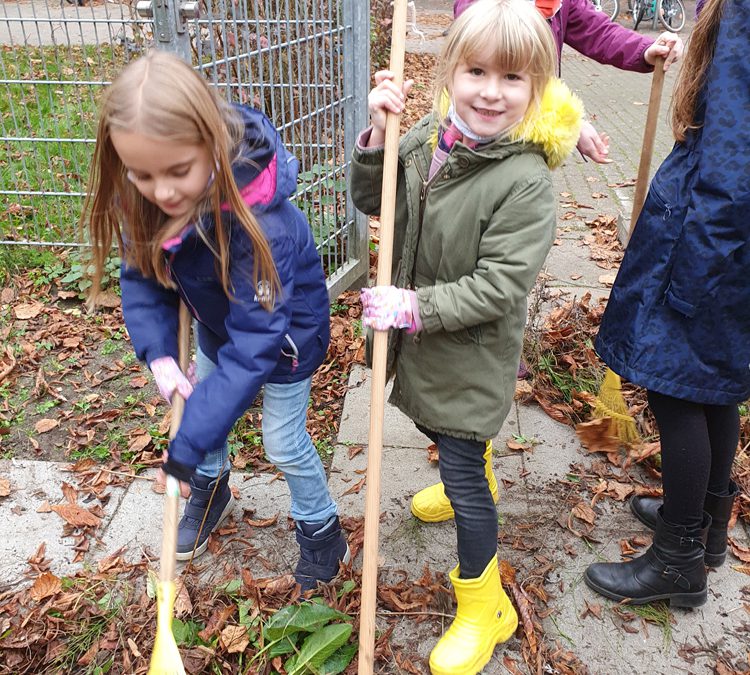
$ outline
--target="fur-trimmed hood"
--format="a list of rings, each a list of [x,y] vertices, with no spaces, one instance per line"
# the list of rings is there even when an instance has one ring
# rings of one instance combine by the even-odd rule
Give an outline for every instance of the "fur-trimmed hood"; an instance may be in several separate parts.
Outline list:
[[[566,158],[576,147],[580,133],[584,112],[584,104],[560,79],[553,78],[548,83],[543,93],[539,106],[534,110],[511,132],[510,137],[514,140],[526,141],[541,146],[545,155],[548,166],[552,169],[559,167]]]
[[[552,78],[546,86],[538,106],[531,108],[526,117],[506,136],[479,150],[483,152],[495,145],[522,142],[531,143],[541,148],[548,166],[552,169],[559,167],[565,159],[576,147],[584,115],[584,106],[580,98],[573,93],[564,82],[557,78]],[[447,115],[449,100],[446,92],[441,107],[442,118]],[[437,141],[437,127],[436,123],[431,138],[431,148],[435,148]]]

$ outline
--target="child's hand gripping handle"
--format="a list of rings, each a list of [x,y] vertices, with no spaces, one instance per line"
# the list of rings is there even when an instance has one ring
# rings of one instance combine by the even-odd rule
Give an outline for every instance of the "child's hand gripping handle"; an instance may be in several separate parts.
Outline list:
[[[160,562],[160,571],[157,598],[157,627],[148,675],[185,675],[185,671],[172,629],[173,610],[177,591],[174,581],[180,489],[178,480],[167,474],[166,484],[162,544]],[[190,316],[184,304],[180,302],[178,330],[178,343],[180,367],[186,372],[189,359]],[[176,434],[180,424],[184,407],[184,399],[175,391],[172,400],[172,414],[170,430],[170,439]]]
[[[377,595],[377,572],[380,480],[388,331],[374,331],[370,424],[366,489],[365,522],[358,669],[359,675],[370,675],[373,671],[376,603]],[[387,286],[391,280],[392,253],[397,181],[400,115],[388,113],[385,134],[383,177],[381,200],[377,280],[377,286]],[[393,5],[392,38],[389,70],[394,74],[394,82],[400,89],[403,79],[407,7],[407,0],[394,0]]]

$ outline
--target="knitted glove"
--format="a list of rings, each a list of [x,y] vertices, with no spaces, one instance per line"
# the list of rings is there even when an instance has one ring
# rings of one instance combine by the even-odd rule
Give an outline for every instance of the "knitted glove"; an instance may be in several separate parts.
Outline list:
[[[170,403],[176,390],[185,400],[189,397],[193,390],[193,386],[188,378],[183,374],[174,358],[170,357],[161,357],[151,362],[149,366],[161,395]]]
[[[393,286],[376,286],[371,288],[364,288],[361,292],[361,300],[363,307],[363,325],[377,330],[386,330],[390,328],[407,329],[407,333],[413,333],[421,330],[421,322],[418,309],[418,303],[415,291],[397,288]]]

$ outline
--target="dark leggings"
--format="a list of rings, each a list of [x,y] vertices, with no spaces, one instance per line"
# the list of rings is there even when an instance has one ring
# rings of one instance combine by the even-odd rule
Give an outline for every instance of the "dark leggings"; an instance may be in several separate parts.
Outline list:
[[[457,533],[457,547],[461,579],[479,578],[496,553],[498,529],[497,512],[485,473],[485,442],[461,439],[437,433],[417,425],[420,430],[438,446],[440,475],[447,496],[454,510]]]
[[[701,528],[704,502],[706,491],[721,496],[728,493],[730,474],[739,438],[739,413],[737,405],[711,405],[695,403],[648,391],[648,403],[656,419],[660,435],[664,496],[663,519],[669,523],[692,529]]]

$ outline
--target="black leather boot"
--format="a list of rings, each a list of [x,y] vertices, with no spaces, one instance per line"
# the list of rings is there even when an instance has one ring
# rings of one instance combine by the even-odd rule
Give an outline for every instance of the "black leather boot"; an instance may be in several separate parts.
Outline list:
[[[176,559],[180,561],[198,557],[206,550],[209,536],[229,514],[234,506],[234,499],[228,485],[229,473],[227,470],[218,480],[195,474],[190,479],[191,495],[186,504],[184,512],[178,527],[178,536],[176,552]]]
[[[710,515],[712,520],[708,535],[704,560],[706,565],[713,567],[719,567],[725,562],[727,551],[727,527],[732,511],[734,501],[739,491],[737,485],[730,479],[729,486],[729,494],[720,496],[710,492],[705,493],[704,511]],[[631,510],[638,520],[651,529],[655,528],[657,510],[662,506],[663,500],[658,498],[634,496],[630,501]]]
[[[703,527],[695,530],[687,530],[683,527],[671,525],[662,520],[661,508],[657,513],[656,526],[652,546],[640,558],[620,563],[596,563],[589,566],[584,575],[585,584],[597,592],[616,601],[625,601],[630,604],[644,604],[660,600],[668,600],[673,607],[695,607],[704,604],[707,599],[707,575],[704,563],[705,544],[711,519],[708,514],[704,514]]]

